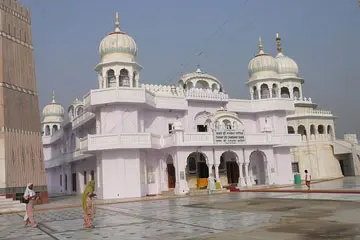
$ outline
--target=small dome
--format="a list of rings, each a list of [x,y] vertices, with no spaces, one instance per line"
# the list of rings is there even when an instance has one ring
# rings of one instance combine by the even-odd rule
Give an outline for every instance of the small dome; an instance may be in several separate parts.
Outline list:
[[[277,61],[278,65],[278,70],[279,74],[284,75],[293,75],[294,77],[298,77],[299,75],[299,69],[297,63],[291,58],[287,56],[283,55],[283,53],[281,52],[279,53],[278,53],[275,59]]]
[[[64,109],[60,104],[56,103],[55,99],[55,95],[53,91],[53,97],[52,102],[48,104],[43,108],[42,113],[43,118],[43,122],[62,122],[64,117],[64,113],[65,113]]]
[[[277,49],[278,53],[275,59],[277,61],[278,65],[278,70],[279,74],[283,77],[285,76],[294,77],[299,77],[299,70],[298,66],[295,61],[291,58],[287,56],[285,56],[282,52],[282,46],[281,39],[279,33],[276,34]]]
[[[116,13],[115,31],[107,35],[101,42],[99,48],[99,52],[102,58],[104,55],[116,53],[129,54],[135,57],[137,54],[137,49],[136,45],[135,40],[124,32],[120,31],[118,13]]]
[[[187,73],[181,76],[179,82],[180,87],[184,87],[185,84],[186,88],[186,89],[199,88],[206,89],[210,89],[214,91],[218,91],[222,92],[223,91],[223,87],[220,81],[215,77],[200,70],[199,65],[197,69],[195,72]]]
[[[271,56],[267,54],[263,51],[263,47],[261,38],[259,38],[259,50],[256,56],[255,57],[251,59],[248,65],[248,73],[250,78],[253,79],[259,79],[263,78],[276,77],[276,76],[278,72],[278,65],[274,57]]]

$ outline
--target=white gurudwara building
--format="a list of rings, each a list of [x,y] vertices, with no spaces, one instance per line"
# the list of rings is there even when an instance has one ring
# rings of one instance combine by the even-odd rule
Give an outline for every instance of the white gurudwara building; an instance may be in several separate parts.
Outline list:
[[[312,100],[303,96],[302,85],[305,81],[300,77],[297,63],[282,53],[280,38],[277,34],[278,55],[274,57],[265,53],[260,38],[258,52],[248,65],[249,78],[246,83],[250,90],[251,99],[231,99],[225,92],[225,88],[219,79],[198,69],[194,72],[181,76],[176,85],[142,84],[140,76],[142,68],[136,60],[137,48],[134,39],[120,30],[117,16],[115,30],[102,40],[99,47],[100,61],[95,68],[98,76],[98,89],[91,90],[80,100],[76,99],[66,110],[54,100],[43,108],[43,141],[47,181],[49,194],[80,194],[90,179],[96,180],[96,191],[99,197],[105,199],[138,197],[172,191],[177,195],[187,194],[192,189],[207,188],[208,176],[213,176],[222,187],[233,186],[240,188],[256,185],[291,184],[294,180],[294,173],[307,169],[311,171],[313,178],[332,178],[358,174],[359,170],[353,160],[357,155],[356,136],[348,135],[346,140],[335,140],[334,116],[328,111],[318,110]]]

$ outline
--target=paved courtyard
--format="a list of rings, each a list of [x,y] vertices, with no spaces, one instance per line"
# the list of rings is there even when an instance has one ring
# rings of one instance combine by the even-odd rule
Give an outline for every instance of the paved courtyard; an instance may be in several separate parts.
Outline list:
[[[36,212],[35,216],[40,228],[24,228],[22,220],[24,214],[10,214],[0,215],[0,239],[32,239],[172,239],[293,239],[360,239],[360,207],[360,194],[327,194],[305,193],[235,193],[207,196],[113,204],[96,206],[95,228],[90,230],[83,229],[82,211],[80,207]],[[342,182],[344,188],[359,184],[356,178],[324,183],[323,187],[336,185],[340,188]]]

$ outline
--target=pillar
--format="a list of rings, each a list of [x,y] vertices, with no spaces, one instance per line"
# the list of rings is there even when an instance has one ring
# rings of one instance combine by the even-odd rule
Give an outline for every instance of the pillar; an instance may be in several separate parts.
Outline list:
[[[243,166],[244,164],[242,162],[238,161],[237,162],[239,169],[239,175],[238,184],[238,188],[242,187],[240,186],[244,186],[246,185],[244,176],[243,175]]]
[[[176,175],[175,194],[178,195],[184,195],[188,193],[189,192],[188,183],[187,185],[185,166],[186,166],[185,162],[187,158],[183,152],[178,152],[175,154],[174,163]]]
[[[120,80],[119,75],[116,75],[115,73],[116,83],[116,87],[117,89],[120,85]]]
[[[245,162],[244,164],[245,170],[245,178],[246,184],[247,186],[251,186],[252,185],[251,180],[249,174],[249,168],[250,164],[249,162]]]

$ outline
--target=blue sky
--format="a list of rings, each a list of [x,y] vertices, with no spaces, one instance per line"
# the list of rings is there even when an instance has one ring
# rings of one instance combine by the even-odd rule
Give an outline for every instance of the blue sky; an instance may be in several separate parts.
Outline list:
[[[360,74],[360,47],[360,8],[357,0],[298,0],[227,0],[219,1],[211,0],[183,1],[167,0],[60,0],[19,0],[31,9],[37,80],[40,97],[40,107],[50,101],[52,89],[56,91],[57,101],[67,107],[76,97],[80,98],[92,88],[97,88],[97,77],[93,68],[99,61],[98,46],[102,38],[113,30],[115,11],[119,12],[121,29],[133,37],[139,49],[138,61],[144,67],[139,80],[144,83],[175,83],[180,74],[195,70],[198,63],[202,70],[212,74],[222,81],[227,92],[234,98],[249,98],[249,92],[246,86],[248,61],[256,54],[258,37],[262,36],[265,52],[276,55],[275,33],[279,32],[283,40],[283,54],[293,57],[299,66],[301,75],[305,80],[304,95],[313,99],[321,108],[331,110],[338,118],[336,122],[337,135],[341,137],[345,131],[360,134],[359,122],[360,118]],[[216,32],[222,24],[222,29]]]

